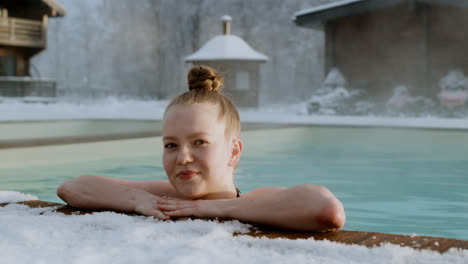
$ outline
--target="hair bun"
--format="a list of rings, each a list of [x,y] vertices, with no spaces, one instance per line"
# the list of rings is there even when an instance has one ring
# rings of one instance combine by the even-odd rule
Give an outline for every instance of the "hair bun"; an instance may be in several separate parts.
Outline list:
[[[223,84],[223,80],[212,68],[205,66],[195,66],[190,69],[188,76],[188,86],[189,90],[200,90],[207,91],[218,92]]]

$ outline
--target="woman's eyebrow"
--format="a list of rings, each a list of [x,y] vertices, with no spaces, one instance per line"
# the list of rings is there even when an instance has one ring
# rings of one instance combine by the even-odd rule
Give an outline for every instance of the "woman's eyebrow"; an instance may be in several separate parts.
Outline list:
[[[207,136],[210,134],[206,132],[197,132],[199,133],[194,133],[190,135],[189,134],[189,138],[193,138],[201,136]]]
[[[201,136],[209,136],[210,134],[206,132],[195,132],[197,133],[193,133],[187,136],[189,138],[195,138]],[[161,139],[163,139],[163,141],[168,140],[177,140],[177,137],[171,136],[165,136]]]

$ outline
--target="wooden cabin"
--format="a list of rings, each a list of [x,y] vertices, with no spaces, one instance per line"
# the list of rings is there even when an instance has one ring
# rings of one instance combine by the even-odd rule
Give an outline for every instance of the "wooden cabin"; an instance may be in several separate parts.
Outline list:
[[[460,69],[468,74],[468,1],[464,0],[346,0],[299,11],[294,14],[294,21],[298,26],[324,30],[325,36],[325,73],[334,67],[339,68],[348,81],[351,87],[365,88],[369,94],[379,98],[388,98],[392,93],[393,88],[402,84],[409,88],[411,94],[435,98],[440,89],[439,80],[453,69]]]
[[[55,82],[53,85],[49,83],[39,81],[33,84],[31,80],[25,80],[20,77],[30,76],[30,71],[29,62],[32,56],[46,48],[47,40],[47,22],[49,17],[57,17],[64,16],[66,12],[65,9],[53,0],[2,0],[0,3],[0,96],[22,96],[47,94],[53,96],[55,95]]]
[[[223,92],[229,96],[237,106],[246,107],[258,107],[259,103],[260,81],[260,65],[268,60],[268,57],[256,51],[247,44],[244,40],[237,36],[230,34],[230,25],[231,17],[227,16],[222,17],[224,35],[218,35],[209,41],[196,52],[186,57],[184,61],[197,65],[206,65],[211,67],[221,73],[224,80]]]

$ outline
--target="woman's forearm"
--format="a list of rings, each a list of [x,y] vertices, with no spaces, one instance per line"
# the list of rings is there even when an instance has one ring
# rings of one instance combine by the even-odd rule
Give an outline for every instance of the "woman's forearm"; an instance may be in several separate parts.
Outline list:
[[[136,211],[138,203],[148,197],[153,195],[137,188],[133,188],[116,183],[113,179],[96,176],[83,176],[67,181],[60,186],[57,190],[57,194],[59,197],[70,205],[75,207],[93,209],[105,209],[132,212]]]
[[[226,200],[220,200],[219,206],[223,209],[222,214],[227,217],[243,221],[268,225],[288,229],[306,231],[314,231],[318,232],[340,228],[344,225],[345,215],[342,204],[325,188],[321,186],[311,185],[301,185],[289,188],[272,192],[245,195],[241,198]]]

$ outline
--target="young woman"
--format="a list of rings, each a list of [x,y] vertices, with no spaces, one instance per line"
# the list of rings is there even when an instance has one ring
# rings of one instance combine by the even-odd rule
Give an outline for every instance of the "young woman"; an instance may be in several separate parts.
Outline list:
[[[70,205],[76,207],[94,209],[104,209],[133,212],[166,220],[183,217],[216,218],[227,218],[256,223],[294,230],[311,231],[323,231],[340,228],[344,225],[345,219],[344,209],[340,201],[325,187],[314,185],[301,185],[289,188],[273,187],[256,189],[247,194],[241,194],[233,184],[234,174],[241,155],[243,146],[240,137],[240,121],[238,111],[230,100],[219,92],[223,81],[210,67],[196,66],[191,69],[188,75],[189,91],[178,96],[170,102],[164,114],[163,131],[163,165],[169,181],[131,181],[95,176],[82,176],[65,182],[57,190],[58,196]]]

